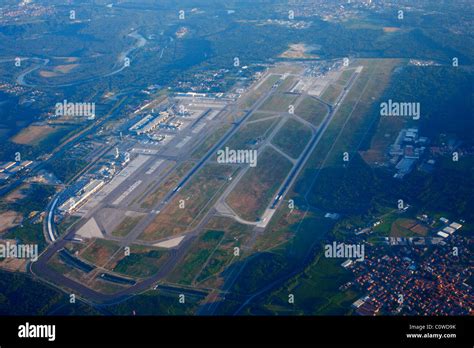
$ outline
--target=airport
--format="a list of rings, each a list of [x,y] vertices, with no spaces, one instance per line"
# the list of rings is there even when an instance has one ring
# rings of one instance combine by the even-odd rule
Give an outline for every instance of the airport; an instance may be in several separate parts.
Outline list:
[[[114,272],[114,264],[124,262],[120,250],[128,247],[162,251],[166,255],[165,269],[171,268],[172,263],[187,255],[187,250],[200,235],[205,224],[211,219],[221,216],[247,226],[257,234],[265,231],[289,190],[330,123],[345,96],[362,70],[362,66],[346,68],[340,60],[326,62],[282,63],[270,67],[246,88],[239,87],[227,94],[177,93],[147,101],[131,112],[128,120],[121,125],[120,136],[109,140],[95,151],[91,164],[72,185],[61,193],[50,207],[46,228],[51,240],[55,242],[34,266],[35,272],[44,273],[47,269],[67,262],[68,267],[85,267],[83,258],[89,250],[103,253],[110,248],[105,276],[94,266],[82,275],[72,271],[62,275],[47,272],[52,278],[86,292],[93,300],[101,302],[116,296],[100,293],[104,286],[116,288],[117,294],[132,292],[166,276],[160,272],[142,282],[135,277]],[[255,166],[239,162],[231,166],[218,160],[221,149],[236,149],[254,153]],[[287,138],[296,136],[285,128],[288,124],[301,129],[299,145],[287,144]],[[318,122],[307,117],[305,112],[306,104],[315,104],[321,111]],[[343,76],[345,88],[339,88],[337,94],[330,88]],[[56,227],[65,223],[72,224],[64,234],[59,234]],[[240,204],[241,199],[251,199],[247,207]],[[247,186],[250,182],[257,191],[250,193]],[[89,285],[92,289],[77,285],[77,281]],[[271,172],[274,165],[280,170]],[[66,250],[77,250],[76,255]]]

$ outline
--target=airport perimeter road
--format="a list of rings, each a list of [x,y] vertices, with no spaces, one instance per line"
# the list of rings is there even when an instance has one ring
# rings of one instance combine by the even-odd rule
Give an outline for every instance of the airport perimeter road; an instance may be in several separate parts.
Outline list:
[[[49,267],[48,262],[57,252],[64,248],[67,242],[74,237],[75,230],[71,230],[65,235],[60,237],[41,254],[36,262],[32,263],[30,267],[30,271],[39,278],[59,287],[68,289],[77,295],[96,303],[111,303],[123,300],[130,296],[141,292],[152,287],[158,281],[167,275],[185,254],[191,245],[193,239],[199,231],[196,229],[181,244],[177,249],[172,250],[172,255],[162,267],[157,274],[118,293],[111,295],[102,294],[91,289],[76,281],[66,277]],[[219,148],[235,134],[240,127],[269,97],[274,92],[273,88],[262,96],[242,118],[233,124],[234,125],[221,139],[185,176],[175,188],[168,192],[163,201],[155,209],[162,210],[170,200],[189,180]],[[137,238],[142,231],[134,229],[131,233],[130,242]],[[211,209],[203,218],[202,220],[208,219],[211,213],[213,214],[215,210]],[[157,216],[154,214],[149,214],[146,218]]]
[[[262,294],[275,288],[302,270],[295,270],[289,274],[283,276],[268,284],[264,287],[256,292],[247,296],[247,298],[234,313],[234,315],[238,315],[251,301]],[[337,102],[335,103],[336,107],[333,114],[337,113],[337,109],[352,86],[356,79],[359,75],[361,71],[356,71],[351,77],[351,78],[344,89],[344,93],[339,97]],[[311,257],[311,253],[309,253],[301,264],[304,266],[309,260],[309,257]],[[290,187],[292,184],[290,182]],[[334,140],[337,141],[337,139]]]
[[[286,194],[288,190],[293,184],[304,165],[307,161],[322,137],[338,110],[342,102],[349,92],[360,73],[355,71],[344,90],[343,92],[339,97],[335,104],[335,107],[331,107],[327,116],[326,116],[318,130],[311,140],[309,144],[305,149],[303,154],[292,169],[277,193],[276,197],[270,207],[272,209],[276,209],[278,206],[281,200]]]
[[[183,240],[181,249],[171,250],[170,259],[160,268],[159,272],[147,279],[117,293],[113,294],[103,294],[89,288],[84,285],[57,272],[47,265],[48,260],[58,251],[64,247],[67,241],[63,239],[57,242],[39,257],[38,261],[30,264],[30,271],[38,277],[54,286],[64,289],[69,289],[68,292],[73,293],[78,297],[82,297],[88,302],[93,302],[94,304],[109,305],[121,302],[132,296],[151,289],[157,282],[169,273],[185,254],[185,251],[189,248],[193,241],[194,237]]]
[[[221,148],[240,128],[245,121],[271,96],[274,91],[273,88],[259,99],[241,119],[233,123],[233,126],[224,135],[204,156],[191,170],[186,173],[186,174],[176,186],[166,194],[162,201],[150,209],[158,212],[162,211],[171,200],[177,192],[179,192],[182,188],[203,166],[212,156],[216,154],[217,150]],[[127,245],[136,240],[143,231],[155,218],[157,214],[150,213],[130,232],[122,244]]]
[[[349,81],[336,102],[334,108],[331,108],[328,114],[317,132],[313,137],[295,166],[292,169],[282,185],[281,186],[276,197],[267,209],[277,209],[282,197],[286,194],[288,190],[293,184],[304,165],[307,161],[334,117],[343,101],[352,87],[355,81],[359,77],[359,72],[355,72]],[[243,263],[242,261],[240,265],[236,266],[228,276],[220,292],[224,294],[229,291],[245,267],[248,261],[252,257],[248,257]],[[201,306],[198,312],[199,315],[213,315],[219,307],[220,301],[209,303],[207,303]],[[254,297],[251,297],[244,303],[247,304]],[[238,311],[239,311],[244,307],[240,307]],[[274,286],[273,282],[271,285]]]
[[[103,294],[95,291],[78,282],[67,277],[57,272],[48,266],[49,260],[66,245],[67,241],[74,237],[76,231],[72,230],[65,235],[60,237],[41,254],[37,262],[31,264],[30,271],[38,277],[59,287],[68,289],[77,295],[97,304],[108,304],[120,302],[133,295],[149,289],[168,274],[187,252],[200,229],[195,229],[181,244],[178,248],[171,251],[172,255],[157,274],[118,293],[110,295]],[[174,196],[211,157],[225,143],[236,133],[241,126],[274,92],[273,88],[259,99],[241,119],[234,123],[234,125],[183,178],[176,187],[169,191],[165,197],[154,210],[162,210]],[[336,104],[336,108],[330,111],[323,126],[319,128],[319,133],[314,136],[304,155],[300,159],[281,187],[279,193],[283,195],[292,183],[327,127],[354,81],[357,76],[353,75],[354,79],[351,80]],[[217,308],[215,304],[201,308],[200,314],[213,314]],[[223,287],[224,292],[230,288],[240,272],[233,273],[231,278]],[[130,238],[130,243],[141,234],[142,230],[137,230]],[[212,208],[202,219],[207,219],[216,212]],[[146,217],[154,218],[155,214],[150,214]]]

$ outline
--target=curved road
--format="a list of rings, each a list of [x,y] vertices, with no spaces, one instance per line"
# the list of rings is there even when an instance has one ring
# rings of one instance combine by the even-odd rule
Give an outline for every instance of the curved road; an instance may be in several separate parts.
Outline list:
[[[48,65],[50,61],[49,59],[41,58],[37,57],[23,58],[23,60],[38,60],[42,62],[37,65],[27,69],[18,75],[16,82],[18,84],[27,87],[47,87],[51,88],[62,87],[67,87],[81,84],[91,82],[97,80],[101,78],[108,77],[112,76],[124,70],[126,67],[123,63],[124,59],[131,53],[135,50],[144,46],[148,41],[136,31],[135,31],[127,35],[137,40],[137,42],[132,47],[128,48],[119,54],[117,62],[114,67],[112,72],[106,73],[100,75],[87,78],[83,79],[73,82],[64,84],[48,85],[41,85],[28,83],[26,79],[27,75],[40,68]],[[13,59],[4,59],[0,61],[0,62],[13,61]]]

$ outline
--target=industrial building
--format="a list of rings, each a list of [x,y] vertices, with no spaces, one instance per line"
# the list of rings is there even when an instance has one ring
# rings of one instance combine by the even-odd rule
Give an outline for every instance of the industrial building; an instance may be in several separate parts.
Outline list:
[[[156,129],[159,125],[164,123],[168,121],[172,116],[168,111],[160,111],[158,116],[154,117],[151,113],[146,116],[129,128],[130,131],[138,135],[148,133]]]
[[[144,125],[150,120],[153,118],[153,115],[149,114],[148,115],[141,119],[137,122],[131,127],[130,126],[129,131],[135,131],[139,129]]]
[[[77,191],[75,196],[68,199],[62,204],[59,206],[59,210],[64,213],[71,213],[84,203],[85,203],[90,196],[101,189],[105,183],[103,180],[96,179],[92,179],[85,185]]]
[[[427,148],[425,146],[428,142],[428,138],[424,137],[419,137],[418,130],[417,128],[407,128],[400,131],[394,143],[389,148],[388,154],[392,157],[390,161],[397,171],[394,177],[400,179],[411,172],[417,162],[422,156]]]

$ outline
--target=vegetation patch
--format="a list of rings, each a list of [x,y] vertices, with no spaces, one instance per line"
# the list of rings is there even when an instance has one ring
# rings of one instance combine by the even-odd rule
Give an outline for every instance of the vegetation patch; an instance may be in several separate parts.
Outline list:
[[[291,162],[273,149],[269,148],[258,156],[258,163],[256,167],[250,167],[229,195],[226,200],[232,209],[243,218],[252,221],[256,221],[263,213],[291,168],[292,164]]]
[[[284,152],[294,159],[298,158],[311,138],[312,133],[310,129],[306,126],[300,122],[293,119],[289,119],[280,129],[276,135],[272,139],[272,143]]]

